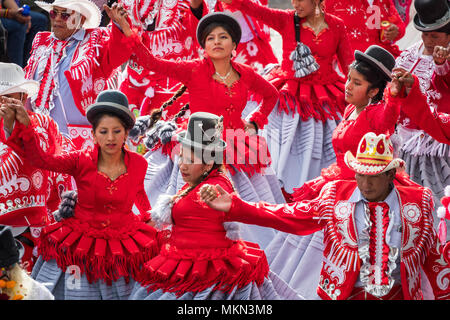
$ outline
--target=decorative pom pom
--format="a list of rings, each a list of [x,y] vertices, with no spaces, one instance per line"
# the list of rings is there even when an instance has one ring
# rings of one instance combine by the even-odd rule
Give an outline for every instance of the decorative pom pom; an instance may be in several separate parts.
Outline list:
[[[162,144],[166,144],[170,142],[174,133],[177,129],[177,125],[173,122],[166,122],[164,123],[163,123],[159,131],[159,136]]]
[[[150,212],[151,216],[151,220],[155,223],[155,227],[160,230],[161,230],[170,225],[173,224],[172,217],[173,196],[164,194],[159,196],[155,206],[153,206]]]
[[[446,186],[444,190],[445,196],[449,197],[450,195],[450,185],[449,185],[447,186]]]
[[[438,218],[443,219],[444,219],[446,215],[446,211],[444,207],[439,207],[437,210],[437,214]]]
[[[53,213],[55,220],[59,222],[60,221],[71,217],[74,216],[74,210],[77,200],[77,193],[74,189],[69,191],[65,192],[61,195],[61,201],[58,210]]]
[[[151,118],[149,115],[145,115],[147,116],[142,116],[137,118],[134,127],[130,130],[129,135],[130,139],[135,140],[141,136],[145,134],[149,127]]]
[[[223,225],[226,231],[226,237],[230,239],[231,240],[237,240],[241,239],[240,232],[240,228],[238,223],[236,222],[224,222]]]

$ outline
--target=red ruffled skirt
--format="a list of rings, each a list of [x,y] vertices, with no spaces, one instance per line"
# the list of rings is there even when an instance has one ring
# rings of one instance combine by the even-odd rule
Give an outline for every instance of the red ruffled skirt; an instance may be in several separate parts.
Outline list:
[[[75,218],[71,218],[49,226],[43,229],[38,247],[38,251],[45,261],[55,259],[59,268],[65,272],[68,267],[74,265],[79,267],[81,273],[85,274],[89,282],[92,283],[100,279],[109,284],[124,276],[127,282],[130,276],[135,278],[145,262],[159,253],[159,249],[167,240],[167,232],[159,232],[142,222],[124,222],[125,227],[118,229],[105,228],[101,229],[95,229]]]
[[[280,95],[278,107],[278,112],[285,112],[296,111],[300,116],[303,121],[313,118],[318,121],[324,122],[328,119],[333,120],[340,120],[346,106],[345,97],[345,79],[337,77],[335,82],[327,84],[315,84],[310,81],[303,81],[297,78],[286,78],[286,74],[279,67],[270,73],[267,78],[279,91]],[[292,106],[296,106],[296,110],[291,110]]]
[[[232,246],[227,248],[203,249],[180,249],[169,244],[163,246],[159,255],[147,262],[136,280],[150,292],[160,289],[166,292],[174,292],[178,297],[187,292],[200,292],[214,286],[214,290],[220,290],[229,294],[236,287],[240,289],[252,282],[261,285],[268,274],[269,268],[264,251],[256,244],[240,240],[234,242]]]

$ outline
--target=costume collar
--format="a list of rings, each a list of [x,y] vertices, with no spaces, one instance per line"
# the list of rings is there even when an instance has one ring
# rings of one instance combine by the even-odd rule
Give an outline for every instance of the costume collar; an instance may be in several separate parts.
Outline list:
[[[354,191],[348,201],[348,202],[357,203],[361,201],[365,202],[369,202],[368,200],[364,198],[364,197],[360,191],[359,188],[356,187]],[[392,189],[388,196],[387,196],[385,200],[381,201],[387,203],[390,208],[392,208],[396,200],[396,191],[395,185],[392,184]]]

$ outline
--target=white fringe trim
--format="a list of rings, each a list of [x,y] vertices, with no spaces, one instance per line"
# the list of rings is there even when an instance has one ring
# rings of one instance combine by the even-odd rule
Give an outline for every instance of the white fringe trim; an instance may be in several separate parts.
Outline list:
[[[157,203],[153,207],[150,212],[151,216],[151,220],[155,223],[155,227],[160,230],[164,229],[173,224],[172,215],[172,208],[173,204],[172,197],[174,196],[163,194],[158,197]]]

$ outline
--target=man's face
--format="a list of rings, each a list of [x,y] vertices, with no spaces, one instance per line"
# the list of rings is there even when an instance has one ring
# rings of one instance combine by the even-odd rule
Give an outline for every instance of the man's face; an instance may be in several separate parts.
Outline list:
[[[447,34],[443,32],[422,32],[422,38],[424,45],[426,54],[432,54],[435,46],[439,46],[446,47],[449,45],[450,39],[450,34]]]
[[[85,20],[83,16],[76,12],[62,7],[54,6],[50,12],[50,16],[51,26],[53,32],[56,38],[60,40],[64,40],[68,38],[73,34],[79,29],[80,29]]]
[[[358,187],[361,193],[368,201],[373,202],[377,202],[384,201],[391,191],[390,186],[395,176],[395,169],[376,175],[365,175],[357,173],[355,175]]]

